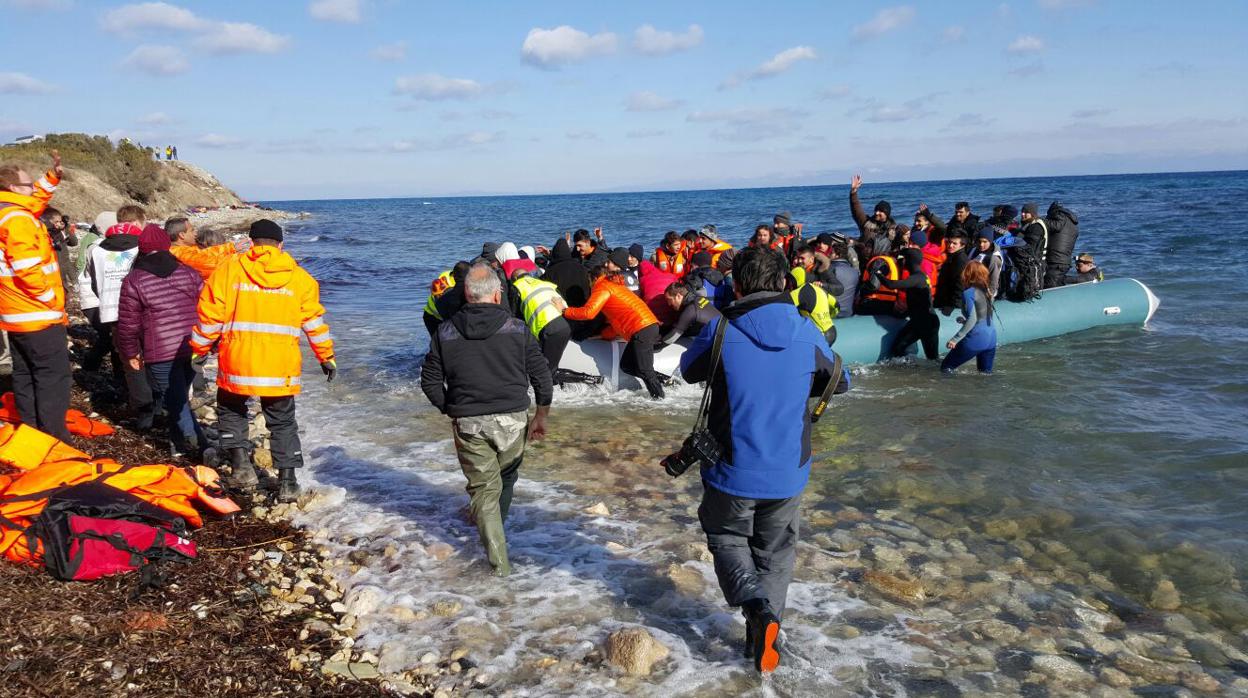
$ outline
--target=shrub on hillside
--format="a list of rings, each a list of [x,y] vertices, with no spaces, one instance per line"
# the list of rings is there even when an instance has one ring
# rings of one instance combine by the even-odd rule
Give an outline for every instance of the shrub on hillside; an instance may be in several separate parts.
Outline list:
[[[41,140],[24,144],[0,146],[0,162],[14,161],[22,164],[44,166],[50,161],[50,151],[54,149],[59,151],[66,166],[90,172],[117,189],[123,194],[143,204],[150,203],[160,187],[160,165],[155,161],[152,148],[142,148],[126,139],[115,145],[106,137],[76,133],[66,134],[50,134]]]

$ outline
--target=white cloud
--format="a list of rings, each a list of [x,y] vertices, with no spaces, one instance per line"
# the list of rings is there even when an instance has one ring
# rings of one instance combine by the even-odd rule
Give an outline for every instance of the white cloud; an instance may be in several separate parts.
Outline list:
[[[39,95],[53,93],[57,89],[52,85],[22,73],[12,72],[0,72],[0,93],[7,94]]]
[[[475,147],[501,142],[505,136],[504,132],[471,131],[463,133],[451,134],[437,140],[418,139],[402,140],[379,146],[363,146],[360,150],[393,153],[425,152],[460,149]]]
[[[196,45],[203,49],[216,54],[263,53],[276,53],[286,48],[290,42],[288,37],[275,34],[254,24],[244,23],[221,22],[196,40]]]
[[[22,10],[66,10],[73,6],[73,0],[4,0],[0,2],[0,6],[6,6]]]
[[[955,43],[965,41],[965,28],[959,25],[953,25],[955,26],[950,26],[943,30],[942,35],[945,42]]]
[[[663,55],[688,50],[701,44],[704,37],[703,29],[697,24],[690,25],[686,32],[682,34],[657,29],[651,25],[647,24],[641,26],[635,31],[633,43],[634,49],[640,53],[653,56]]]
[[[308,9],[310,16],[317,20],[350,23],[357,23],[361,20],[362,8],[362,0],[315,0],[309,4]]]
[[[745,81],[775,76],[786,71],[799,61],[817,59],[817,53],[813,48],[806,46],[797,46],[785,50],[777,54],[756,68],[746,73],[733,76],[720,85],[720,89],[735,87]]]
[[[190,10],[163,2],[148,2],[121,6],[104,14],[101,24],[106,30],[117,33],[131,33],[142,30],[167,30],[196,31],[205,29],[211,22],[198,17]]]
[[[173,46],[155,45],[145,45],[135,48],[122,62],[122,66],[154,76],[165,77],[177,75],[187,72],[190,68],[190,64],[182,51]]]
[[[388,62],[400,62],[406,59],[408,45],[406,41],[399,41],[394,43],[381,45],[374,48],[370,53],[371,57],[377,60]]]
[[[626,138],[635,139],[659,137],[667,134],[667,131],[662,129],[639,129],[626,132]]]
[[[983,128],[989,126],[997,120],[978,113],[963,113],[951,120],[948,125],[941,129],[944,132],[961,129]]]
[[[226,149],[242,147],[246,142],[240,138],[214,133],[209,133],[198,137],[194,142],[201,147],[216,149]]]
[[[162,126],[175,123],[177,120],[165,112],[161,111],[157,111],[145,115],[137,119],[137,123],[147,126]]]
[[[907,24],[913,20],[916,14],[915,10],[912,6],[907,5],[880,9],[872,19],[865,23],[855,26],[851,33],[855,39],[868,39],[877,37],[897,29]]]
[[[639,91],[631,94],[627,102],[626,110],[635,112],[652,111],[661,111],[675,109],[684,103],[680,100],[665,98],[651,91]]]
[[[1017,38],[1007,47],[1007,52],[1015,54],[1020,54],[1037,53],[1043,50],[1045,46],[1044,41],[1038,37],[1031,35],[1022,35]]]
[[[429,101],[470,99],[480,95],[485,89],[483,85],[474,80],[463,78],[450,78],[431,73],[400,77],[395,80],[395,93],[409,96],[417,100]]]
[[[614,53],[617,47],[618,40],[615,34],[608,32],[591,35],[567,25],[562,25],[552,29],[532,28],[525,39],[521,51],[523,60],[538,67],[549,68],[582,61],[593,56]]]
[[[686,121],[693,123],[715,124],[722,127],[711,130],[711,136],[721,140],[736,142],[751,142],[789,135],[800,129],[800,121],[806,117],[807,113],[799,109],[783,108],[734,108],[721,110],[695,111],[687,116]]]

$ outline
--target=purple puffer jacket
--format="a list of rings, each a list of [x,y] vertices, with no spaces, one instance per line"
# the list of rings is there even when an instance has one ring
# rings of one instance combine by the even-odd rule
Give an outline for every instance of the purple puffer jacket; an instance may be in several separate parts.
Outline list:
[[[190,357],[191,351],[187,340],[197,320],[197,302],[203,282],[198,272],[180,263],[166,251],[141,256],[123,282],[120,299],[118,323],[114,331],[114,343],[124,361],[140,355],[145,363],[155,363]]]

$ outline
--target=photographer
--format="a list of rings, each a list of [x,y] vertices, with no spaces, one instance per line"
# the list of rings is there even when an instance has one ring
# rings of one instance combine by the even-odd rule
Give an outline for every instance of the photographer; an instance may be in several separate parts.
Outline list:
[[[741,606],[746,619],[746,653],[760,672],[772,672],[780,662],[776,643],[796,556],[799,502],[811,468],[810,423],[807,396],[820,396],[833,378],[840,379],[833,353],[818,328],[800,314],[785,290],[788,265],[783,255],[770,249],[746,248],[737,256],[734,266],[734,289],[738,300],[723,310],[723,318],[711,320],[681,358],[681,372],[688,382],[710,381],[709,429],[720,452],[719,458],[702,465],[704,492],[699,514],[723,594],[730,606]],[[727,320],[719,356],[712,356],[718,327]],[[701,460],[682,451],[664,462],[672,473],[671,460]],[[835,392],[843,392],[849,385],[841,379]]]

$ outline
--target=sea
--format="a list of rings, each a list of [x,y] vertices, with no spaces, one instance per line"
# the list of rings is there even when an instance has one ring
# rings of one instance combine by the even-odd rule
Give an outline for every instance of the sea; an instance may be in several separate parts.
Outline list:
[[[475,530],[465,517],[466,497],[447,419],[432,409],[420,390],[419,369],[429,341],[421,317],[431,279],[491,241],[551,245],[564,231],[601,226],[609,244],[655,246],[664,232],[715,223],[726,240],[743,245],[755,225],[785,210],[810,233],[854,230],[846,185],[674,192],[265,202],[272,207],[310,214],[288,225],[287,248],[318,281],[336,342],[339,379],[326,386],[309,355],[299,407],[309,494],[296,518],[331,554],[361,649],[392,674],[461,661],[474,686],[489,695],[722,696],[1083,694],[1096,686],[1202,685],[1231,693],[1248,690],[1248,506],[1248,224],[1235,208],[1248,200],[1248,171],[863,184],[863,203],[890,200],[895,217],[905,223],[922,202],[946,217],[962,199],[986,219],[994,204],[1059,201],[1080,216],[1079,252],[1092,252],[1107,277],[1135,277],[1161,299],[1148,327],[1103,328],[999,349],[995,374],[945,376],[924,359],[853,367],[853,390],[835,400],[814,432],[815,462],[803,502],[802,540],[785,626],[785,660],[777,673],[761,680],[741,657],[742,617],[723,603],[696,516],[702,485],[694,472],[672,480],[658,464],[688,432],[701,391],[679,384],[659,403],[636,392],[581,385],[556,391],[547,439],[528,449],[507,530],[515,573],[505,581],[490,577]],[[641,625],[668,651],[645,675],[626,674],[603,657],[606,636]]]

